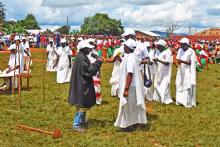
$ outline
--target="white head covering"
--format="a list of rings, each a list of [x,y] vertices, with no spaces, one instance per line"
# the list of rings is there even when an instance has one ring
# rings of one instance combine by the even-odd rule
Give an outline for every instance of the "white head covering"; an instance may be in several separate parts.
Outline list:
[[[16,40],[20,40],[20,37],[19,36],[15,36],[14,40],[15,39]]]
[[[24,35],[22,38],[22,40],[26,40],[27,39]]]
[[[88,40],[82,40],[84,41],[80,41],[77,46],[78,51],[79,50],[85,48],[92,48],[90,49],[94,48],[94,46],[90,44],[89,44]]]
[[[156,45],[160,45],[164,47],[166,46],[166,42],[162,39],[158,40],[160,41],[155,42]]]
[[[135,31],[134,30],[130,28],[126,28],[125,31],[121,36],[124,37],[130,35],[134,35],[135,37]]]
[[[79,41],[83,41],[83,38],[81,37],[78,38]]]
[[[189,39],[184,37],[185,38],[183,38],[178,42],[182,43],[185,43],[189,45]]]
[[[60,42],[62,43],[66,43],[66,39],[64,38],[62,38]]]
[[[137,45],[136,41],[132,39],[128,39],[124,44],[130,48],[130,49],[134,50],[135,49]]]
[[[96,39],[90,38],[86,40],[89,42],[93,42],[94,44],[95,40]]]

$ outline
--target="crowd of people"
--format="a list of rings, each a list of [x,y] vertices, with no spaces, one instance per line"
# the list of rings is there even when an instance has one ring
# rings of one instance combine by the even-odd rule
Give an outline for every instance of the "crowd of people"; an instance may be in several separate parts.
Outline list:
[[[40,34],[36,35],[36,42],[31,42],[31,35],[26,35],[20,36],[17,34],[11,35],[8,43],[11,53],[7,69],[0,73],[0,76],[5,76],[4,83],[0,89],[4,89],[10,84],[8,77],[12,76],[14,77],[28,69],[31,62],[31,57],[30,46],[38,47],[42,46],[46,48],[47,54],[47,63],[46,70],[49,72],[57,72],[57,83],[63,83],[70,82],[69,98],[68,103],[76,106],[76,113],[73,119],[73,129],[81,132],[85,131],[87,123],[86,118],[86,113],[94,104],[101,105],[102,100],[101,89],[101,73],[100,68],[103,62],[108,62],[114,64],[111,77],[109,82],[112,86],[111,91],[111,96],[120,98],[118,115],[114,125],[124,131],[130,131],[147,123],[146,108],[145,101],[156,101],[165,104],[173,103],[174,99],[171,96],[170,88],[173,64],[177,67],[176,79],[175,83],[176,89],[175,101],[176,105],[182,105],[188,108],[196,107],[196,71],[200,72],[204,69],[208,69],[208,64],[220,64],[220,44],[218,40],[208,41],[202,40],[190,41],[187,37],[180,40],[162,40],[164,39],[148,40],[145,38],[137,38],[134,29],[127,28],[121,36],[99,36],[89,35],[85,36],[61,35],[60,34],[45,36]],[[41,39],[42,35],[45,39]]]

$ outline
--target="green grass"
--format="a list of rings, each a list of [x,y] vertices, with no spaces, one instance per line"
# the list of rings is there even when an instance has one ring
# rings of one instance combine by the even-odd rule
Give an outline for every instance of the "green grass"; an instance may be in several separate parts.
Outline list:
[[[11,146],[20,146],[24,147],[35,146],[86,146],[96,147],[117,146],[166,146],[205,146],[216,147],[220,146],[220,97],[220,65],[210,65],[210,69],[197,74],[197,107],[192,109],[185,109],[184,107],[173,105],[164,105],[154,102],[150,102],[145,104],[153,109],[147,113],[148,124],[145,129],[129,133],[125,133],[119,132],[113,125],[117,115],[118,109],[118,100],[110,96],[110,85],[108,81],[111,75],[112,68],[112,64],[104,64],[102,67],[102,83],[103,105],[94,107],[88,112],[89,130],[84,134],[71,131],[72,120],[75,109],[68,104],[67,100],[69,88],[69,84],[56,84],[56,73],[45,73],[45,98],[43,102],[43,64],[35,62],[32,69],[31,87],[31,91],[23,90],[21,96],[21,109],[18,108],[18,93],[13,96],[9,95],[0,95],[0,109],[1,113],[0,120],[0,146],[6,147]],[[30,126],[52,131],[56,128],[60,128],[63,133],[63,137],[59,139],[54,139],[50,136],[33,132],[21,130],[17,128],[17,124],[24,124]],[[5,69],[9,55],[4,55],[0,54],[0,68]],[[176,68],[173,66],[172,86],[171,84],[172,96],[175,97],[175,84]],[[42,53],[33,53],[34,59],[42,59]],[[26,85],[26,81],[23,79],[23,89]]]

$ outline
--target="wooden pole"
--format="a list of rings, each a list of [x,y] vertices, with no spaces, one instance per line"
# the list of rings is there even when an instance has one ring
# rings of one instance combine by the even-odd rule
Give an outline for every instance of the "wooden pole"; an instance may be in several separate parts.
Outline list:
[[[18,80],[18,89],[19,97],[18,101],[19,109],[21,109],[21,80],[20,73],[21,75],[20,71],[21,67],[20,59],[21,61],[20,57],[21,59],[20,53],[21,51],[19,45],[17,46],[18,52],[17,51],[18,55],[18,59],[19,57],[18,63],[19,61],[19,67]]]
[[[44,79],[45,73],[44,72],[45,68],[44,63],[45,65],[44,60],[44,49],[43,51],[43,63],[42,61],[43,65],[43,68],[42,66],[43,69],[42,68],[43,79],[43,104],[45,101],[45,97],[44,94],[45,96],[44,84],[45,86]]]

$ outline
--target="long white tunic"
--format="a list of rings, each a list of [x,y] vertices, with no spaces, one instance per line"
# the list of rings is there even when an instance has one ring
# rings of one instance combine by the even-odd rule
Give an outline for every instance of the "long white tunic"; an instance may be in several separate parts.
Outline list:
[[[154,81],[155,87],[153,96],[153,100],[158,101],[165,104],[168,104],[173,102],[172,98],[171,100],[170,87],[171,74],[172,68],[172,52],[168,49],[163,51],[156,57],[160,60],[164,62],[168,62],[170,63],[169,65],[165,65],[159,62],[157,62],[156,68],[155,83]]]
[[[47,71],[51,71],[52,72],[58,70],[56,68],[58,67],[54,67],[55,64],[57,59],[56,50],[56,49],[55,45],[52,45],[52,48],[49,44],[46,49],[48,53],[48,57],[47,64],[46,69],[47,67]]]
[[[112,86],[111,91],[111,95],[114,96],[118,96],[118,91],[119,85],[118,87],[119,79],[119,69],[121,62],[120,63],[117,59],[114,63],[114,65],[111,78],[110,78],[109,82]],[[122,45],[121,47],[115,50],[113,56],[114,57],[118,56],[119,55],[122,60],[123,58],[123,53],[124,55],[123,51],[124,53],[124,48]]]
[[[154,82],[154,81],[156,66],[154,62],[153,59],[155,59],[156,51],[151,49],[149,52],[149,56],[150,62],[153,62],[153,64],[151,65],[146,65],[146,70],[145,68],[146,72],[146,76],[149,78],[151,77],[152,82]],[[150,88],[144,87],[145,89],[145,97],[148,101],[152,101],[153,99],[154,86],[152,85]],[[149,68],[150,72],[149,74],[148,68]]]
[[[123,128],[125,128],[134,124],[140,123],[141,124],[146,124],[147,122],[146,113],[146,109],[145,105],[144,96],[143,82],[139,68],[139,64],[137,56],[133,53],[131,53],[126,56],[121,64],[120,68],[119,87],[119,93],[118,95],[120,99],[119,110],[117,118],[115,124],[115,126]],[[129,93],[128,97],[124,97],[123,95],[125,87],[126,81],[126,80],[128,73],[133,73],[133,78],[129,89]]]
[[[187,65],[183,63],[180,64],[177,71],[176,82],[176,103],[177,105],[181,104],[185,106],[185,107],[189,107],[196,106],[196,68],[195,64],[196,60],[195,52],[193,49],[189,48],[188,50],[184,51],[184,50],[180,48],[178,51],[177,58],[191,63],[191,65]]]
[[[141,61],[149,56],[148,54],[148,50],[144,43],[137,41],[137,46],[134,51],[134,52],[137,56],[140,64],[140,62],[143,62]],[[140,66],[140,70],[143,71],[144,67],[144,66],[142,63]]]
[[[59,55],[59,60],[57,68],[57,83],[61,83],[70,82],[71,74],[71,68],[69,68],[69,61],[70,63],[68,56],[72,54],[72,52],[68,46],[64,47],[65,48],[61,47],[60,46],[57,50],[57,54]]]

